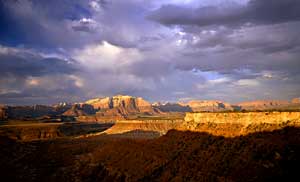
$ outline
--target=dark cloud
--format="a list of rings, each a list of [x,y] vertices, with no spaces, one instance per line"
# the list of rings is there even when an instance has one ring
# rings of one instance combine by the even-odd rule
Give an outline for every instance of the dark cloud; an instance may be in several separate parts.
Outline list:
[[[297,30],[300,28],[300,22],[288,22],[283,24],[268,25],[246,26],[236,30],[229,28],[206,29],[202,30],[197,27],[190,27],[184,28],[181,30],[187,33],[180,37],[181,42],[184,42],[184,48],[176,60],[176,68],[178,69],[189,70],[198,69],[202,71],[216,71],[223,74],[230,74],[236,76],[241,76],[243,77],[249,73],[237,73],[236,70],[245,69],[251,70],[251,72],[258,73],[266,70],[283,72],[288,74],[292,77],[300,74],[299,68],[300,64],[298,58],[300,55],[298,51],[300,47],[300,41]]]
[[[300,1],[296,0],[250,0],[247,5],[243,5],[233,4],[226,6],[209,6],[196,8],[188,7],[184,7],[177,5],[165,5],[151,13],[149,16],[149,18],[163,24],[168,25],[194,25],[201,26],[222,25],[229,26],[238,25],[242,25],[246,23],[261,24],[273,24],[300,20]]]
[[[2,103],[16,105],[22,105],[43,104],[55,104],[61,102],[76,102],[81,101],[88,98],[82,95],[85,94],[80,90],[70,83],[68,89],[64,89],[48,90],[44,88],[27,89],[23,89],[17,92],[14,92],[0,93],[0,102]],[[62,84],[65,82],[59,82]]]
[[[79,34],[76,30],[88,29],[87,24],[83,25],[81,20],[90,18],[92,16],[93,12],[89,4],[90,1],[80,0],[79,1],[65,0],[60,1],[55,0],[51,1],[43,0],[12,0],[10,1],[0,0],[0,27],[1,25],[0,34],[1,38],[0,43],[7,45],[15,46],[21,44],[30,47],[40,48],[41,47],[45,48],[70,47],[79,47],[93,41],[97,41],[101,38],[88,34]],[[80,23],[74,26],[74,22],[78,22]],[[97,3],[101,3],[103,1],[97,1]]]
[[[66,61],[58,58],[52,57],[48,58],[33,52],[20,49],[9,48],[5,47],[0,47],[0,74],[3,78],[4,75],[12,75],[21,77],[34,76],[52,75],[59,74],[70,74],[75,73],[78,69],[73,61]]]
[[[43,103],[45,104],[52,103],[60,98],[62,100],[71,100],[81,94],[80,83],[78,83],[78,79],[75,75],[80,73],[78,66],[74,61],[67,61],[58,57],[49,57],[30,50],[20,48],[2,47],[0,49],[0,102],[12,104],[24,104]]]
[[[299,2],[294,0],[252,0],[244,5],[215,0],[185,3],[172,0],[129,0],[125,1],[119,0],[110,1],[106,0],[14,0],[8,1],[0,0],[0,46],[0,72],[0,103],[50,103],[62,101],[80,101],[98,96],[125,94],[141,96],[152,101],[161,100],[216,99],[232,101],[237,99],[278,98],[285,99],[298,96],[300,79],[299,62],[300,42],[298,31],[300,27],[299,18]],[[202,3],[214,4],[210,6],[197,6]],[[164,24],[176,26],[162,26],[154,21]]]

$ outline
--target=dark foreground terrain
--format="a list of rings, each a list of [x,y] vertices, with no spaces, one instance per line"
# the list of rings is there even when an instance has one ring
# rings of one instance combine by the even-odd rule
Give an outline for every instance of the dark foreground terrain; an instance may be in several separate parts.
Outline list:
[[[0,137],[0,171],[1,181],[293,181],[299,176],[298,172],[300,161],[300,129],[292,126],[270,132],[255,133],[244,136],[229,138],[202,133],[171,130],[164,136],[154,139],[130,139],[117,136],[101,136],[79,139],[62,138],[60,139],[25,142],[17,141],[4,137]]]

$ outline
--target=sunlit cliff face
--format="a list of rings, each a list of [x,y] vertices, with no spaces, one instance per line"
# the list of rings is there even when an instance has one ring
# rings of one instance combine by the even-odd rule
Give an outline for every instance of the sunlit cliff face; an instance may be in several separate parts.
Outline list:
[[[185,101],[194,99],[217,100],[224,100],[228,102],[239,102],[243,100],[272,99],[289,99],[299,97],[300,86],[299,57],[300,40],[298,35],[300,26],[300,4],[298,0],[242,0],[206,0],[202,1],[190,0],[165,0],[161,1],[131,0],[126,1],[118,0],[81,0],[77,1],[65,0],[28,0],[10,1],[0,0],[0,103],[11,104],[45,104],[63,101],[76,102],[96,97],[123,94],[140,96],[152,101]]]

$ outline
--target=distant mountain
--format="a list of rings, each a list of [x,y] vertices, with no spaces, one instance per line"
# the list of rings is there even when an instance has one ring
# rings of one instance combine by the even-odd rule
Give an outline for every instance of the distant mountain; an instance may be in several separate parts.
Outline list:
[[[52,106],[42,105],[35,105],[31,106],[0,106],[0,119],[4,120],[9,119],[21,119],[19,120],[26,119],[32,119],[44,117],[52,118],[54,117],[58,117],[61,115],[70,108],[71,108],[71,105],[56,105]]]
[[[39,105],[36,105],[32,106],[8,106],[7,112],[9,120],[10,119],[25,119],[42,117],[48,115],[48,116],[51,115],[61,114],[62,113],[57,113],[56,108],[51,106]]]
[[[61,103],[51,106],[40,105],[28,106],[0,106],[0,120],[11,119],[26,119],[30,118],[51,117],[57,116],[72,117],[95,115],[98,117],[114,117],[125,118],[132,115],[136,115],[140,114],[145,115],[149,115],[158,114],[162,112],[158,109],[152,107],[151,104],[140,97],[136,97],[124,95],[119,95],[111,97],[97,98],[89,100],[83,103],[67,104],[69,103]]]
[[[179,104],[180,103],[163,103],[163,104],[159,102],[155,103],[152,104],[153,107],[158,109],[163,112],[192,112],[192,110],[187,104],[187,106]]]
[[[259,100],[255,101],[243,102],[236,104],[236,105],[240,107],[241,110],[245,110],[249,111],[254,110],[289,110],[300,109],[300,103],[298,99],[293,99],[292,101],[280,100]]]
[[[74,104],[73,106],[62,114],[64,116],[70,116],[74,117],[83,116],[92,115],[96,113],[96,111],[92,105],[86,104]]]
[[[98,98],[86,101],[85,104],[88,104],[93,106],[93,108],[99,111],[95,114],[98,116],[107,116],[122,117],[126,117],[130,115],[140,114],[144,114],[151,115],[160,113],[161,112],[157,109],[153,108],[150,103],[144,100],[143,98],[124,95],[118,95],[112,97]]]
[[[180,105],[185,106],[189,106],[192,110],[194,112],[210,112],[227,111],[233,111],[234,109],[234,107],[230,104],[222,101],[212,100],[193,100],[186,103],[180,103]]]
[[[231,104],[226,102],[215,100],[193,100],[186,103],[161,103],[159,102],[151,104],[147,101],[140,97],[136,97],[125,95],[119,95],[111,97],[97,98],[89,100],[83,103],[67,104],[69,103],[61,103],[50,106],[43,105],[23,106],[8,106],[0,105],[0,120],[13,119],[49,118],[72,117],[95,115],[98,119],[99,117],[106,118],[126,118],[130,116],[143,115],[156,115],[171,112],[211,112],[234,111],[254,111],[277,110],[288,110],[292,111],[296,110],[300,110],[300,98],[295,98],[290,101],[280,100],[262,100],[243,102],[235,104]]]

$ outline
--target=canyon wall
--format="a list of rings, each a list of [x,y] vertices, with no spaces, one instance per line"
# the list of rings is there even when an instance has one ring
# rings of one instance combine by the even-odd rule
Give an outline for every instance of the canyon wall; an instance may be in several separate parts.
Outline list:
[[[144,135],[139,131],[151,131],[156,132],[159,136],[163,135],[172,129],[184,131],[186,130],[200,132],[206,132],[215,135],[230,137],[243,135],[256,132],[271,131],[283,128],[289,126],[300,126],[300,112],[250,112],[242,113],[244,112],[212,113],[207,112],[205,113],[186,113],[184,120],[182,119],[175,120],[169,119],[157,120],[153,119],[141,120],[120,120],[114,121],[114,125],[104,132],[93,134],[91,135],[108,134],[122,134],[130,132],[138,132],[131,136],[138,138]]]
[[[238,124],[261,124],[265,123],[270,124],[280,124],[286,122],[295,122],[299,124],[300,124],[300,112],[245,112],[247,113],[239,112],[235,112],[229,113],[231,112],[227,113],[186,113],[185,120],[185,122],[206,123],[214,123],[219,124],[217,123]]]
[[[81,123],[63,123],[65,124],[59,123],[33,123],[31,124],[8,125],[0,125],[0,137],[4,136],[14,140],[19,140],[28,141],[35,140],[54,139],[64,137],[70,137],[74,136],[83,135],[96,132],[101,132],[111,127],[113,124],[105,123],[101,124],[97,123],[87,123],[89,124]]]
[[[201,132],[206,132],[215,135],[220,135],[228,137],[232,137],[236,136],[245,135],[251,133],[267,131],[271,131],[284,128],[289,126],[292,127],[300,127],[300,112],[249,112],[245,113],[239,112],[240,113],[233,112],[231,113],[187,113],[185,118],[179,129],[183,130],[187,130]]]
[[[154,131],[160,134],[161,135],[166,134],[169,130],[178,128],[182,123],[184,121],[180,120],[142,120],[144,121],[138,120],[120,120],[115,123],[112,127],[105,131],[104,132],[104,133],[109,134],[119,134],[128,132],[133,131]]]
[[[100,135],[113,135],[132,138],[155,138],[165,134],[172,129],[184,131],[206,132],[215,135],[229,137],[244,135],[251,133],[275,130],[290,126],[300,127],[300,112],[246,112],[212,113],[206,112],[208,113],[186,113],[185,119],[154,119],[149,118],[130,120],[96,120],[89,118],[98,125],[101,126],[96,129],[88,122],[67,125],[67,123],[63,125],[59,123],[50,126],[49,124],[40,124],[36,126],[18,126],[2,128],[2,134],[12,136],[15,138],[23,140],[38,139],[46,139],[74,135],[69,133],[75,133],[79,138]],[[1,134],[1,127],[0,129],[0,136]]]

